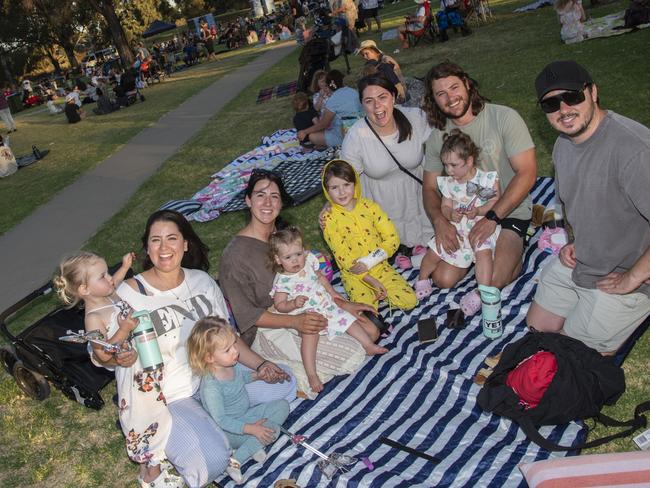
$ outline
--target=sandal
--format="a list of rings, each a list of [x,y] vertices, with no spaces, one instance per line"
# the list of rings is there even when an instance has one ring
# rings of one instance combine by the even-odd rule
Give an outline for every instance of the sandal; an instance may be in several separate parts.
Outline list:
[[[478,291],[475,289],[462,297],[459,304],[461,309],[466,316],[470,316],[474,315],[481,310],[482,303]]]
[[[241,464],[235,459],[231,457],[229,460],[228,467],[226,468],[226,472],[235,483],[235,484],[239,484],[243,483],[243,476],[241,472]]]
[[[390,327],[390,325],[384,321],[380,315],[367,311],[363,311],[363,315],[372,322],[382,334],[388,331]]]
[[[425,279],[416,281],[414,289],[415,289],[416,296],[419,301],[431,295],[433,291],[430,279]]]
[[[499,362],[501,358],[501,353],[499,353],[493,356],[487,356],[484,362],[489,368],[494,368]]]
[[[138,476],[138,481],[141,488],[180,488],[185,487],[185,485],[182,477],[169,473],[167,469],[162,469],[160,475],[152,481],[148,482],[144,481],[145,480]]]
[[[412,268],[412,266],[410,258],[404,255],[399,254],[395,259],[395,263],[398,268],[402,270],[407,270],[411,268]]]
[[[483,386],[489,377],[492,373],[493,372],[491,368],[481,368],[477,373],[473,380],[475,384],[480,385],[478,386]]]

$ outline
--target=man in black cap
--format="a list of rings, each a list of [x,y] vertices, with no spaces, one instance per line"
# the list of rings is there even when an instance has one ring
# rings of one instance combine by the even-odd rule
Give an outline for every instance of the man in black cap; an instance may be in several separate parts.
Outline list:
[[[553,160],[556,172],[556,195],[564,207],[564,215],[573,232],[570,243],[563,247],[558,259],[548,264],[542,272],[536,295],[527,317],[528,325],[539,331],[564,332],[603,353],[614,353],[650,312],[650,129],[630,119],[600,107],[598,89],[587,70],[574,61],[556,61],[546,66],[538,76],[535,83],[539,104],[552,127],[560,133],[553,150]]]

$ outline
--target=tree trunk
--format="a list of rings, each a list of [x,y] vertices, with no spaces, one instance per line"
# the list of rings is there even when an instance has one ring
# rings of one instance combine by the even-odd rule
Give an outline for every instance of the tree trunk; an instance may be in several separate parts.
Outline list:
[[[54,68],[54,70],[55,74],[59,75],[60,74],[62,70],[58,60],[56,56],[51,50],[46,48],[45,50],[47,56],[50,60]]]
[[[74,48],[72,45],[64,44],[62,46],[64,50],[69,63],[72,68],[78,68],[79,64],[75,54]]]
[[[119,54],[124,67],[129,67],[133,65],[134,61],[134,56],[127,39],[118,16],[115,11],[113,0],[88,0],[94,9],[104,17],[109,28],[115,46]]]
[[[3,69],[4,76],[8,84],[12,85],[14,83],[15,79],[15,78],[8,64],[5,54],[2,52],[0,52],[0,64],[2,67],[2,71]]]

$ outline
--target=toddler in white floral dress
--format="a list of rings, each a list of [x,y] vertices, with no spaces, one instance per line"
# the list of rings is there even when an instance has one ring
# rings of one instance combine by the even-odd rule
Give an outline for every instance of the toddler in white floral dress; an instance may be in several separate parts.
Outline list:
[[[276,310],[281,313],[298,314],[307,311],[317,312],[327,319],[329,327],[322,333],[328,335],[330,340],[339,335],[346,333],[358,340],[369,355],[384,354],[388,349],[379,346],[372,341],[371,336],[372,331],[366,330],[365,325],[354,316],[337,305],[336,301],[346,301],[343,297],[335,291],[327,279],[319,270],[319,263],[314,255],[304,250],[301,231],[295,227],[291,226],[285,229],[275,232],[270,236],[269,243],[273,268],[277,273],[270,294],[273,298]],[[316,372],[316,354],[319,338],[319,334],[302,334],[301,339],[301,356],[311,389],[317,394],[324,388]],[[369,323],[370,328],[375,326]]]
[[[435,235],[428,244],[428,250],[422,262],[418,279],[415,286],[417,299],[422,299],[433,293],[430,277],[442,261],[459,268],[467,268],[476,261],[476,277],[478,284],[490,286],[493,266],[493,255],[500,229],[499,225],[494,232],[481,242],[472,242],[469,237],[471,231],[475,224],[485,216],[498,199],[500,194],[498,176],[495,171],[485,172],[476,167],[480,150],[469,136],[454,128],[445,138],[441,151],[441,157],[447,176],[439,176],[437,180],[438,188],[442,196],[441,212],[456,229],[459,243],[459,247],[456,251],[448,252],[436,240]]]
[[[160,386],[163,381],[163,369],[144,370],[139,360],[127,367],[117,365],[114,350],[107,351],[101,345],[93,344],[91,360],[99,366],[111,364],[115,372],[119,406],[119,418],[126,440],[126,450],[131,460],[140,464],[139,484],[143,487],[160,488],[179,488],[184,486],[182,478],[169,472],[170,465],[166,460],[165,449],[171,428],[171,418]],[[104,259],[94,253],[81,251],[62,260],[54,280],[54,286],[61,300],[69,307],[84,302],[85,312],[85,328],[87,332],[97,331],[106,342],[120,347],[124,350],[131,347],[131,332],[137,325],[129,305],[120,299],[114,290],[124,279],[136,256],[131,252],[122,257],[122,266],[111,276]]]

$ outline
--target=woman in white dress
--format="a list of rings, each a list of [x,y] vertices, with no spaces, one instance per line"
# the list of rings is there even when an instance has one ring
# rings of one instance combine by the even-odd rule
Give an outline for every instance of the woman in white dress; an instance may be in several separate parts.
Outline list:
[[[402,244],[408,247],[426,244],[433,234],[433,228],[423,208],[421,185],[414,177],[421,179],[423,174],[424,145],[431,131],[424,112],[418,108],[395,108],[397,90],[393,84],[384,77],[373,75],[361,79],[358,84],[359,95],[366,117],[357,121],[347,133],[342,145],[341,158],[349,162],[361,175],[363,196],[377,202],[394,223],[398,230]],[[393,158],[391,152],[394,157],[412,176],[401,170]]]

